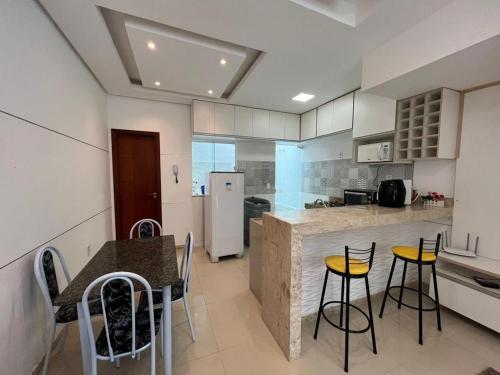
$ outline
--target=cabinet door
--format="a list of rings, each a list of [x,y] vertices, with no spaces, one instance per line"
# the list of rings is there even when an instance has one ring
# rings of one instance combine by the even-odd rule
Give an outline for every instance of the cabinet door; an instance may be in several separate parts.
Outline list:
[[[285,135],[285,139],[288,140],[300,140],[300,115],[292,114],[286,114]]]
[[[301,115],[301,140],[305,140],[315,138],[316,136],[316,127],[317,113],[316,109],[314,109]]]
[[[198,101],[194,100],[192,106],[193,132],[198,133],[210,134],[214,134],[214,103],[212,102]]]
[[[276,139],[285,139],[285,131],[286,113],[272,111],[270,112],[269,138]]]
[[[356,92],[354,98],[353,136],[353,138],[357,138],[389,132],[395,130],[396,100],[389,98],[360,92]]]
[[[317,136],[319,136],[334,133],[334,102],[329,102],[317,108]]]
[[[353,123],[353,113],[354,97],[354,93],[350,93],[333,101],[333,131],[336,132],[344,131],[352,129]]]
[[[253,135],[252,114],[252,108],[236,106],[235,109],[235,135],[251,137]]]
[[[257,109],[253,109],[253,136],[260,138],[269,138],[269,111],[265,110]]]
[[[235,121],[235,113],[234,106],[231,105],[215,103],[214,124],[214,133],[224,135],[234,135]]]

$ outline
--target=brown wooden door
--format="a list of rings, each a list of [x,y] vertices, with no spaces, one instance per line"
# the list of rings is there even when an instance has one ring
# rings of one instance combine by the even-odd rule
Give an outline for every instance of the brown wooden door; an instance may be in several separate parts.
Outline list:
[[[111,129],[112,143],[113,169],[115,216],[116,237],[118,240],[128,238],[131,227],[136,221],[146,218],[153,218],[161,224],[161,189],[160,166],[159,133],[151,132]]]

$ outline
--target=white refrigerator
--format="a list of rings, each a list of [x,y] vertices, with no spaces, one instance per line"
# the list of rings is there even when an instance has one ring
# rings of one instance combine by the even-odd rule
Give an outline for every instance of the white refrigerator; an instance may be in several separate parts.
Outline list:
[[[218,262],[220,256],[235,255],[239,257],[243,256],[244,194],[244,176],[243,172],[211,172],[209,178],[208,194],[204,199],[204,235],[205,249],[210,256],[212,262]]]

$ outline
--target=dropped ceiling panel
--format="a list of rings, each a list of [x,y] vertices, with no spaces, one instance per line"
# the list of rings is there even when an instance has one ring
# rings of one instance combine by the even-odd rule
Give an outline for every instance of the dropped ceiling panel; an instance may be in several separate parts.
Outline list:
[[[175,92],[204,96],[209,96],[208,91],[213,90],[212,98],[220,98],[240,67],[246,56],[246,49],[242,47],[168,27],[157,27],[127,20],[125,24],[130,43],[141,78],[143,86]],[[155,50],[150,50],[147,42],[153,42],[156,46]],[[220,65],[221,58],[227,61],[226,65]],[[154,82],[160,82],[160,87],[156,86]]]

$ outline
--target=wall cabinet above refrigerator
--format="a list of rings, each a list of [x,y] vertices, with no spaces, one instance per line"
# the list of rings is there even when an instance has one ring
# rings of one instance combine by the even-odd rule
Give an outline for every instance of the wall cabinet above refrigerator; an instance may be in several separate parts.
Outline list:
[[[192,107],[192,126],[193,134],[211,135],[279,140],[298,141],[300,138],[300,115],[289,113],[280,112],[213,102],[193,100]]]

